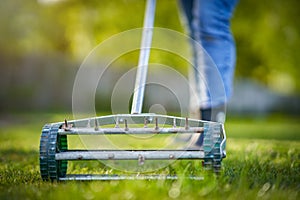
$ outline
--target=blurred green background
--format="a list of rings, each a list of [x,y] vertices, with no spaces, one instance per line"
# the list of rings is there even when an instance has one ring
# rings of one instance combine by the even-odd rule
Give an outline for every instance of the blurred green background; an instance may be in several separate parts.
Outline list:
[[[0,113],[20,111],[71,111],[73,82],[77,71],[83,60],[95,46],[115,34],[134,28],[142,27],[145,4],[145,0],[86,0],[11,0],[0,2],[0,82],[1,86],[0,95],[1,102],[0,107]],[[300,41],[299,37],[300,29],[300,22],[296,19],[300,11],[299,1],[295,0],[263,0],[259,1],[245,0],[240,0],[232,22],[232,29],[237,43],[236,91],[235,95],[229,106],[229,112],[240,114],[249,112],[260,113],[284,112],[288,114],[299,114],[300,72],[298,65],[300,61],[299,51]],[[158,0],[156,13],[155,26],[167,28],[182,32],[186,32],[180,20],[180,15],[177,0]],[[159,56],[152,56],[151,59],[157,62],[167,60],[168,64],[186,75],[186,68],[176,64],[177,59],[163,54]],[[121,70],[122,66],[136,66],[138,53],[135,54],[118,66]],[[109,99],[102,105],[101,110],[109,110]],[[256,109],[259,103],[261,108]]]
[[[145,0],[4,0],[0,3],[0,139],[0,199],[80,199],[121,199],[153,199],[159,197],[163,199],[179,198],[186,199],[237,199],[242,196],[246,199],[299,199],[299,150],[300,84],[298,64],[300,60],[299,52],[300,40],[300,22],[298,18],[300,8],[298,0],[240,0],[232,22],[232,28],[237,44],[237,63],[235,77],[235,93],[229,105],[227,114],[232,116],[226,121],[227,145],[227,157],[223,163],[224,172],[218,179],[211,177],[202,182],[186,181],[182,182],[154,181],[133,182],[129,181],[113,182],[69,182],[65,184],[41,182],[38,161],[38,152],[41,127],[46,123],[72,119],[72,91],[76,73],[84,59],[95,46],[116,34],[127,30],[142,27],[145,4]],[[137,65],[138,52],[133,52],[115,62],[99,85],[96,101],[101,103],[97,107],[102,114],[110,113],[110,96],[113,85],[124,72]],[[157,0],[157,8],[155,26],[168,28],[184,33],[185,30],[180,20],[178,4],[177,0]],[[187,75],[187,64],[177,57],[164,52],[155,52],[151,53],[151,62],[164,63]],[[193,173],[201,171],[200,163],[196,161],[191,163],[183,162],[165,169],[166,173],[181,172]],[[84,173],[88,170],[96,170],[94,166],[83,163],[68,170],[72,173]],[[151,98],[162,100],[167,99],[160,94]],[[96,169],[109,171],[111,174],[111,169],[105,167]],[[166,80],[173,78],[165,75]],[[174,198],[173,191],[178,191]],[[177,110],[169,109],[176,114]]]

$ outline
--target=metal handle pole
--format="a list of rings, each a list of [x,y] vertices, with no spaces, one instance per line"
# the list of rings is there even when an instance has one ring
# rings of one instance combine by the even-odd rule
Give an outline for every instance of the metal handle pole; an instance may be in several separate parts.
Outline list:
[[[135,85],[133,100],[132,105],[131,114],[139,114],[142,112],[142,108],[145,88],[146,81],[148,68],[149,59],[150,55],[150,51],[152,40],[155,11],[156,0],[148,0],[147,2],[145,14],[144,21],[140,51],[139,60],[137,70]]]

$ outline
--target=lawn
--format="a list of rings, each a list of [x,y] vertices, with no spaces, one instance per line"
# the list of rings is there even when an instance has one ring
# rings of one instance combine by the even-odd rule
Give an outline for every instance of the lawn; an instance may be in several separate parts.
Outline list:
[[[250,118],[245,119],[235,118],[229,118],[226,123],[227,141],[227,158],[223,160],[223,171],[218,177],[202,169],[201,161],[177,161],[156,173],[168,173],[183,176],[194,174],[201,176],[205,179],[200,181],[181,178],[175,181],[169,180],[90,181],[82,182],[71,181],[67,182],[43,182],[40,177],[38,155],[40,132],[43,123],[61,121],[65,118],[71,118],[70,115],[33,113],[35,114],[19,114],[1,115],[0,120],[0,199],[158,199],[208,199],[299,199],[300,181],[300,129],[299,118],[286,117]],[[68,172],[75,173],[85,172],[101,166],[104,173],[112,171],[102,164],[96,163],[75,162],[70,164]]]

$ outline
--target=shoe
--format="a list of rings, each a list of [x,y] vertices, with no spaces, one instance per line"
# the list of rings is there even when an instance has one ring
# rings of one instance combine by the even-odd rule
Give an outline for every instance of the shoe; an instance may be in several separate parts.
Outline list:
[[[225,121],[225,105],[222,105],[214,108],[200,109],[200,115],[201,120],[217,122],[224,123]],[[199,146],[203,146],[204,134],[201,134],[200,136],[195,143],[195,145]]]
[[[216,107],[212,108],[200,109],[200,117],[202,120],[209,121],[224,123],[225,121],[225,105],[223,105]]]

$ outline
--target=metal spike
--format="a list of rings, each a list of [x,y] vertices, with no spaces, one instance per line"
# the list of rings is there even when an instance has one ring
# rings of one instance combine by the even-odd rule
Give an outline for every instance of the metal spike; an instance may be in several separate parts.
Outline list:
[[[67,120],[67,119],[64,120],[63,129],[66,131],[68,131],[70,127],[69,126]]]
[[[97,131],[99,130],[98,123],[97,119],[95,117],[95,121],[94,119],[95,122],[95,125],[94,130]]]
[[[90,128],[91,127],[90,123],[90,119],[88,119],[87,126],[87,128]]]
[[[138,161],[139,165],[143,165],[145,162],[145,157],[143,155],[139,154],[138,159]]]
[[[126,118],[124,121],[125,127],[125,131],[128,131],[129,130]]]
[[[108,159],[114,159],[114,155],[115,156],[113,153],[109,153],[111,154],[108,154]]]
[[[148,119],[146,118],[144,118],[144,128],[147,128],[148,123]]]
[[[185,129],[188,130],[189,129],[188,118],[189,117],[186,117],[185,124]]]
[[[155,121],[155,130],[159,130],[158,122],[158,118],[156,116]]]
[[[176,118],[174,118],[173,121],[173,128],[176,128]]]
[[[119,120],[117,116],[116,121],[115,128],[119,128]]]
[[[64,121],[65,125],[64,123],[65,129],[68,127],[68,123],[66,119]]]

